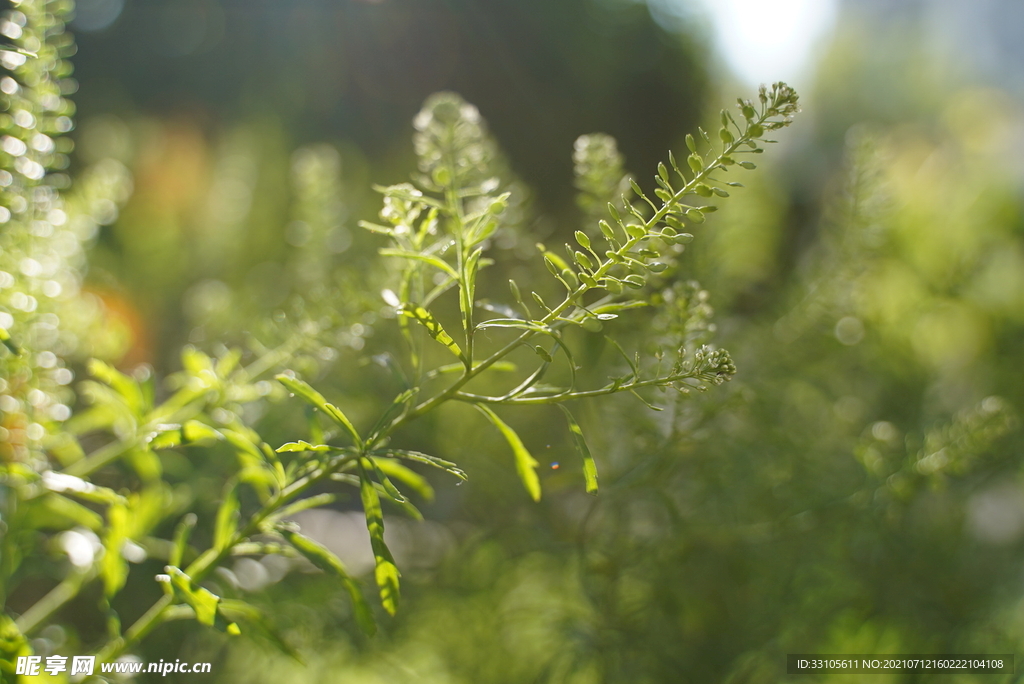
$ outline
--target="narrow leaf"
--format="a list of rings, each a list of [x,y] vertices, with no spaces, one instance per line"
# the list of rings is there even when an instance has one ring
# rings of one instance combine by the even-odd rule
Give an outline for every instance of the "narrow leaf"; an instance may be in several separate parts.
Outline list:
[[[101,563],[100,573],[103,580],[105,597],[109,598],[115,595],[124,585],[128,572],[127,562],[122,555],[122,549],[127,538],[128,511],[126,506],[118,503],[110,506],[107,513],[108,523],[107,533],[104,540],[104,553]]]
[[[324,444],[311,444],[303,440],[294,442],[290,442],[283,445],[276,449],[278,453],[301,452],[309,451],[318,452],[326,452],[340,449]]]
[[[395,449],[387,449],[389,450],[375,451],[371,453],[375,456],[384,456],[414,461],[426,464],[443,470],[455,476],[464,482],[468,479],[464,471],[457,467],[455,463],[426,454],[414,451]]]
[[[337,407],[327,402],[323,396],[306,382],[284,374],[279,374],[275,378],[292,392],[323,412],[347,430],[358,448],[362,449],[362,441],[354,426],[344,413]]]
[[[336,500],[336,495],[332,493],[323,493],[298,500],[283,509],[275,515],[276,517],[287,518],[307,509],[328,505]]]
[[[412,489],[427,501],[432,501],[434,497],[434,490],[427,480],[423,476],[393,460],[375,457],[372,462],[389,477],[398,480]]]
[[[0,327],[0,341],[13,355],[21,355],[21,350],[19,346],[12,338],[6,329]]]
[[[230,482],[225,489],[224,498],[218,510],[214,533],[213,548],[219,551],[228,547],[237,530],[239,515],[239,504],[236,492],[236,482]]]
[[[409,303],[404,303],[399,311],[400,314],[406,317],[412,318],[424,326],[430,336],[437,341],[445,346],[454,354],[461,359],[463,358],[462,351],[458,345],[431,313],[421,306]]]
[[[565,415],[577,450],[583,462],[583,471],[585,479],[587,493],[596,494],[598,490],[598,478],[596,464],[588,447],[581,429],[579,425],[570,412],[563,404],[557,404]]]
[[[384,540],[384,523],[379,497],[367,470],[367,465],[372,469],[372,464],[365,462],[369,459],[359,459],[360,491],[375,561],[375,578],[377,582],[383,607],[389,614],[394,615],[396,611],[399,597],[399,573],[392,556]]]
[[[297,650],[288,643],[276,628],[258,608],[244,601],[236,599],[221,599],[217,610],[228,619],[237,622],[244,622],[254,627],[267,638],[283,653],[289,656],[302,665],[306,664]]]
[[[196,618],[199,623],[209,626],[214,626],[217,615],[217,606],[221,598],[202,587],[193,587],[191,578],[177,567],[167,566],[166,570],[170,576],[173,587],[185,602],[192,607],[196,614]]]
[[[190,535],[197,522],[197,517],[193,512],[185,515],[176,527],[174,535],[172,550],[169,559],[169,565],[178,566],[182,564]]]
[[[482,404],[475,404],[476,408],[482,412],[495,426],[502,434],[514,452],[517,471],[524,486],[531,497],[535,501],[539,501],[541,497],[541,489],[536,470],[539,464],[532,456],[523,444],[517,433],[505,423],[488,407]]]
[[[348,592],[353,603],[355,615],[358,623],[363,632],[372,636],[376,631],[376,625],[371,609],[361,591],[358,583],[351,576],[340,559],[328,549],[317,542],[285,526],[281,526],[280,530],[290,544],[316,567],[326,572],[332,573],[338,577]]]
[[[399,503],[405,503],[406,499],[390,480],[388,477],[378,465],[374,459],[367,459],[372,466],[373,470],[378,482],[380,483],[387,495]]]
[[[438,257],[432,255],[396,249],[386,248],[378,251],[383,256],[389,256],[413,260],[421,261],[441,270],[454,278],[458,279],[458,274],[452,266]]]

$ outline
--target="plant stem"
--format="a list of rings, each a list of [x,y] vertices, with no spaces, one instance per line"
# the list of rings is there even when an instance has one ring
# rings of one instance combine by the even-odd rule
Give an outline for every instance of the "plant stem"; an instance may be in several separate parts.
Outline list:
[[[28,634],[54,613],[77,595],[81,587],[95,576],[95,572],[88,570],[83,572],[76,569],[34,605],[16,620],[16,625],[22,634]]]

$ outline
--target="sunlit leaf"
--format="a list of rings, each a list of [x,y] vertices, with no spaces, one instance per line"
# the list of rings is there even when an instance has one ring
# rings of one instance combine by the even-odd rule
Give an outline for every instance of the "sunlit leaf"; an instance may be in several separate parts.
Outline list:
[[[289,644],[262,611],[247,602],[236,599],[225,599],[221,598],[217,611],[233,622],[243,622],[253,627],[267,638],[283,653],[291,657],[301,664],[306,664],[297,650]]]
[[[407,485],[414,491],[428,501],[432,501],[434,497],[434,490],[427,480],[420,474],[390,459],[376,457],[372,459],[375,465],[389,477],[393,478]]]
[[[216,621],[218,604],[221,598],[203,587],[194,587],[191,578],[177,567],[169,566],[165,569],[170,576],[176,594],[195,611],[197,622],[209,626],[214,626]]]
[[[340,559],[325,547],[313,540],[282,524],[280,531],[292,546],[315,566],[324,571],[333,574],[339,578],[351,597],[357,621],[361,629],[367,634],[371,635],[376,632],[376,625],[373,614],[360,589],[359,585],[351,576]]]
[[[375,560],[375,575],[383,607],[389,614],[394,615],[397,609],[399,597],[399,573],[392,556],[384,540],[384,522],[378,494],[368,471],[373,467],[371,463],[367,463],[368,459],[359,459],[360,492]]]
[[[381,255],[420,261],[435,267],[454,278],[458,279],[458,274],[452,266],[440,258],[433,255],[388,248],[378,250]]]
[[[463,358],[462,350],[450,335],[445,331],[443,327],[434,317],[431,313],[424,308],[410,303],[404,303],[399,311],[401,315],[414,319],[423,326],[431,337],[446,347],[459,358]]]
[[[474,405],[493,423],[505,438],[514,453],[517,472],[526,490],[534,501],[539,501],[541,497],[541,486],[536,470],[539,464],[528,451],[515,431],[505,423],[488,407],[482,404]]]
[[[587,492],[593,494],[598,491],[598,478],[596,464],[590,451],[586,443],[582,430],[568,409],[562,404],[557,404],[565,415],[577,450],[583,462],[583,470]]]
[[[384,456],[414,461],[426,464],[443,470],[451,474],[464,481],[468,479],[464,471],[457,467],[455,463],[426,454],[415,451],[396,449],[388,449],[371,452],[376,456]]]
[[[192,531],[195,527],[197,522],[197,516],[193,513],[189,513],[184,516],[175,528],[172,550],[168,560],[169,564],[173,566],[180,566],[183,562],[189,539]]]
[[[326,452],[339,449],[325,444],[311,444],[300,439],[299,441],[286,443],[275,450],[279,453],[300,452],[312,451],[315,452]]]
[[[225,489],[224,497],[217,513],[214,533],[213,548],[219,551],[228,547],[238,529],[239,507],[235,483],[231,482]]]
[[[290,391],[325,413],[348,431],[357,447],[362,449],[362,441],[354,426],[344,413],[337,407],[327,402],[323,396],[304,381],[284,374],[280,374],[275,377]]]
[[[127,538],[128,510],[124,504],[116,503],[109,507],[107,513],[108,526],[104,539],[104,553],[101,561],[100,574],[103,580],[105,596],[109,598],[115,595],[123,586],[126,580],[128,572],[127,562],[122,555],[122,549]]]

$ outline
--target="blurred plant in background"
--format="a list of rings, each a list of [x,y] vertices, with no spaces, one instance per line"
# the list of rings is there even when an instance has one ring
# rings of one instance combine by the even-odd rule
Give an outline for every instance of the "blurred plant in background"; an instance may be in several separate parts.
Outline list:
[[[376,619],[356,580],[329,547],[300,532],[299,514],[336,503],[340,495],[323,489],[330,481],[356,486],[368,529],[381,605],[391,616],[397,612],[400,575],[384,535],[382,497],[419,520],[423,516],[392,483],[393,479],[431,499],[434,491],[422,476],[399,461],[429,465],[466,479],[455,463],[389,444],[404,425],[454,401],[474,405],[509,444],[521,483],[534,502],[542,498],[537,459],[491,406],[559,404],[578,453],[587,492],[597,492],[597,470],[580,426],[561,402],[629,392],[652,407],[640,392],[674,389],[681,395],[721,384],[737,372],[727,352],[706,344],[708,328],[697,322],[698,337],[669,324],[653,365],[621,350],[629,369],[593,390],[579,387],[576,372],[597,364],[576,365],[569,330],[597,333],[620,313],[649,305],[640,293],[652,278],[667,277],[692,234],[681,232],[717,209],[703,200],[729,197],[719,176],[734,167],[755,168],[743,155],[761,153],[766,133],[788,126],[798,106],[796,92],[781,82],[761,89],[756,102],[740,100],[738,117],[723,110],[717,144],[701,129],[701,144],[688,134],[686,166],[659,164],[655,203],[634,180],[617,200],[622,164],[611,138],[583,138],[578,145],[579,186],[606,203],[607,216],[591,234],[578,230],[565,259],[538,244],[544,263],[564,292],[531,292],[533,309],[513,279],[508,281],[515,308],[477,300],[478,274],[495,262],[482,256],[501,226],[507,233],[520,212],[507,212],[516,183],[499,177],[503,164],[476,108],[448,92],[431,97],[413,123],[421,176],[411,183],[378,188],[385,198],[381,224],[361,224],[393,241],[381,254],[401,261],[397,290],[384,289],[385,318],[397,318],[407,350],[373,357],[402,385],[368,431],[356,427],[368,413],[351,418],[289,369],[272,385],[260,376],[298,364],[316,376],[337,353],[323,338],[358,351],[364,346],[356,324],[337,330],[353,312],[370,325],[374,312],[346,291],[353,281],[335,274],[330,254],[346,251],[351,240],[343,226],[337,155],[326,148],[304,148],[292,158],[296,200],[287,240],[297,249],[281,267],[289,289],[278,299],[291,313],[267,312],[257,296],[237,300],[223,282],[204,280],[191,291],[194,341],[205,341],[208,327],[247,338],[249,352],[219,345],[214,357],[187,345],[180,356],[183,368],[160,387],[148,365],[128,376],[97,357],[87,361],[92,379],[79,384],[79,395],[89,405],[74,414],[36,387],[27,393],[33,408],[49,410],[51,420],[16,430],[3,468],[3,578],[5,611],[2,668],[10,675],[17,657],[62,648],[96,652],[101,663],[122,657],[162,624],[189,618],[233,636],[250,629],[302,661],[264,612],[237,595],[267,583],[252,580],[252,568],[277,568],[278,580],[296,558],[335,576],[350,598],[355,621],[366,634],[376,632]],[[33,133],[30,144],[42,155],[50,155],[60,142],[44,134],[70,131],[70,107],[52,92],[69,71],[58,52],[70,46],[61,22],[71,6],[46,0],[25,0],[6,15],[8,70],[5,87],[11,123]],[[27,213],[29,234],[45,240],[68,220],[59,192],[68,179],[46,168],[67,166],[67,157],[30,155],[23,139],[6,136],[9,219]],[[217,225],[196,253],[200,267],[229,272],[244,243],[236,235],[255,182],[252,161],[236,150],[215,173],[207,219]],[[54,357],[36,364],[46,370],[74,357],[75,347],[51,349],[61,318],[45,310],[53,336],[21,335],[34,321],[10,317],[2,337],[10,359]],[[267,395],[281,396],[280,385],[307,403],[303,436],[274,450],[261,435],[294,429],[280,407],[267,412]],[[40,287],[49,298],[79,293],[81,242],[95,235],[97,221],[87,214],[69,225],[81,228],[71,269]],[[30,242],[9,250],[25,276],[52,275],[61,265],[49,242]],[[105,161],[87,175],[86,192],[102,189],[123,202],[128,174],[116,161]],[[496,392],[477,377],[517,369],[510,359],[522,348],[535,356],[514,386]],[[449,290],[458,301],[461,346],[431,310]],[[130,564],[166,563],[155,578],[161,592],[148,592]],[[87,196],[87,208],[113,221],[117,206],[111,198]],[[122,593],[130,579],[138,584],[135,595],[157,594],[143,611]],[[80,608],[98,586],[98,616],[77,610],[59,617],[72,602]],[[37,300],[15,289],[11,306],[33,314]],[[544,384],[556,356],[565,358],[564,379]],[[4,420],[22,407],[17,397],[5,395]],[[458,363],[436,363],[437,346],[446,347]],[[4,383],[34,376],[15,367]],[[17,220],[5,237],[25,238]],[[210,460],[218,454],[231,453],[230,462]],[[481,318],[477,307],[499,316]],[[104,629],[89,628],[100,616]],[[207,501],[219,501],[207,516]]]

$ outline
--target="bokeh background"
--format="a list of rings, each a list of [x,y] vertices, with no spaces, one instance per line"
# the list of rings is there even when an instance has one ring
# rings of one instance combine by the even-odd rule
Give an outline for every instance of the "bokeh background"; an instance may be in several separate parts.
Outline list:
[[[492,278],[538,276],[535,241],[564,241],[581,223],[572,185],[572,141],[596,130],[617,137],[628,168],[645,187],[669,148],[760,82],[785,80],[802,92],[803,113],[694,242],[678,287],[693,278],[709,291],[720,345],[734,352],[736,380],[701,397],[666,398],[658,414],[627,396],[588,404],[580,416],[601,470],[601,494],[586,496],[559,413],[532,409],[508,415],[539,460],[567,464],[545,473],[545,499],[533,505],[515,482],[502,444],[465,410],[446,410],[413,427],[407,441],[462,464],[471,477],[465,486],[434,477],[437,495],[420,524],[390,516],[388,533],[404,574],[404,606],[373,640],[359,635],[340,586],[295,564],[245,558],[217,577],[220,589],[264,606],[307,663],[303,665],[258,639],[233,639],[185,624],[165,625],[146,642],[141,657],[215,662],[211,682],[600,682],[784,682],[786,653],[1014,653],[1024,636],[1024,442],[1016,426],[1024,394],[1024,8],[1014,0],[646,0],[77,0],[77,123],[72,170],[116,163],[126,200],[105,215],[86,279],[120,336],[119,366],[150,365],[160,377],[178,369],[181,346],[260,348],[296,340],[294,366],[363,416],[383,405],[380,353],[395,336],[378,294],[390,276],[375,254],[380,240],[355,226],[380,208],[370,184],[403,182],[414,169],[411,119],[429,93],[452,89],[479,107],[515,174],[527,189],[521,235],[504,239],[511,255]],[[363,574],[373,562],[355,501],[304,514],[303,527]],[[213,505],[223,464],[179,458],[164,469]],[[636,317],[615,330],[625,344],[642,349],[667,323]],[[120,598],[125,616],[151,598],[151,583],[138,581]],[[1022,676],[958,675],[928,681],[1016,681]],[[871,680],[924,681],[908,674]]]

